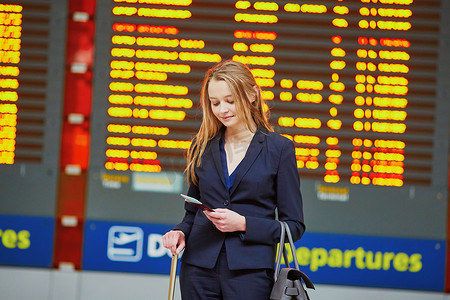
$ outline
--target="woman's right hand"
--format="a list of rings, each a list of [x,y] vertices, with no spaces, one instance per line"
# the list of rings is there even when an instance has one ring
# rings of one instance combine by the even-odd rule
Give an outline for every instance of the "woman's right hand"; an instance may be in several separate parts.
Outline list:
[[[171,230],[164,235],[162,240],[163,242],[163,246],[171,251],[172,254],[176,254],[177,255],[184,249],[185,245],[185,236],[183,232],[179,230]]]

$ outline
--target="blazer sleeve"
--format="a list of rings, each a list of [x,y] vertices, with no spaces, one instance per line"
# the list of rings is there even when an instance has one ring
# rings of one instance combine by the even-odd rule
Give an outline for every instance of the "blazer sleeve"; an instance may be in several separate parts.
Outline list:
[[[291,140],[285,140],[280,150],[280,156],[278,164],[278,172],[276,178],[276,202],[278,213],[278,219],[287,222],[295,241],[301,238],[305,230],[303,215],[303,207],[302,198],[300,190],[300,180],[298,172],[295,154],[295,148]],[[270,219],[265,219],[256,217],[246,216],[246,231],[239,235],[243,241],[270,244],[274,244],[278,242],[280,237],[281,231],[280,225],[278,221]]]
[[[185,214],[183,220],[172,230],[180,230],[184,233],[186,241],[188,239],[194,220],[196,214],[198,209],[194,206],[189,204],[186,201],[185,206]],[[193,183],[191,183],[189,187],[187,195],[191,197],[193,197],[199,200],[200,200],[200,194],[198,186]]]
[[[277,198],[278,216],[279,220],[287,222],[288,225],[293,237],[294,241],[299,240],[305,231],[302,196],[300,190],[300,179],[297,167],[295,152],[295,148],[293,143],[290,139],[282,151],[279,172],[277,178]],[[279,227],[280,232],[281,234],[281,229]]]

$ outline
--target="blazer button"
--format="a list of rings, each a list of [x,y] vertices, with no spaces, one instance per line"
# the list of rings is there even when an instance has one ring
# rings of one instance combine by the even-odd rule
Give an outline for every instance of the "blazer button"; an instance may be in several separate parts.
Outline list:
[[[226,206],[229,205],[229,201],[227,200],[226,200],[222,203]]]

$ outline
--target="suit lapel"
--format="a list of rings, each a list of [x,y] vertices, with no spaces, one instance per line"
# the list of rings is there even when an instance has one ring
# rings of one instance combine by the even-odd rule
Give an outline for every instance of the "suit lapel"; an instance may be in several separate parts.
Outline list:
[[[221,160],[220,151],[219,141],[224,130],[223,127],[216,136],[211,140],[210,149],[211,153],[217,172],[218,173],[222,183],[226,190],[226,184]]]
[[[245,175],[260,153],[263,147],[263,142],[266,136],[259,130],[257,130],[254,137],[251,142],[247,150],[246,154],[237,170],[236,176],[233,184],[230,190],[230,196],[239,184],[244,175]]]

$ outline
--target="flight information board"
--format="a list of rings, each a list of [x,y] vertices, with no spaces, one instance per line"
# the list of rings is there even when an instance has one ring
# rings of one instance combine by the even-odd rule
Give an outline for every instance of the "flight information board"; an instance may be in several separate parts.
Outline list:
[[[409,199],[415,205],[422,205],[423,195],[432,198],[430,212],[439,212],[439,228],[445,221],[446,179],[448,175],[448,126],[436,126],[448,124],[448,109],[441,93],[447,88],[441,83],[449,79],[448,67],[440,63],[444,58],[440,41],[443,35],[441,14],[444,7],[440,1],[402,0],[281,1],[98,0],[96,50],[96,76],[94,90],[94,108],[91,151],[91,169],[87,217],[168,221],[176,219],[161,212],[162,208],[173,208],[172,200],[185,188],[182,172],[185,166],[184,153],[199,126],[201,118],[198,102],[203,75],[208,68],[225,59],[233,59],[248,64],[262,89],[275,130],[294,141],[298,167],[302,180],[302,190],[307,197],[306,204],[317,218],[312,227],[322,232],[335,223],[324,222],[322,213],[335,211],[337,202],[344,203],[343,216],[355,214],[365,220],[371,212],[361,212],[363,200],[353,207],[351,199],[380,199],[372,208],[388,205],[395,211],[389,219],[396,220],[403,212],[408,219],[416,208],[403,208],[400,202]],[[127,209],[104,213],[99,205],[103,201],[129,207],[136,203],[146,214]],[[149,202],[157,206],[154,214],[147,215],[153,206],[146,206]],[[362,233],[374,232],[373,222]],[[409,234],[405,230],[395,234]]]
[[[66,16],[66,1],[48,1],[26,0],[24,1],[0,1],[0,171],[2,198],[1,213],[44,215],[53,215],[55,210],[56,186],[58,173],[61,126],[65,45],[64,41]]]

